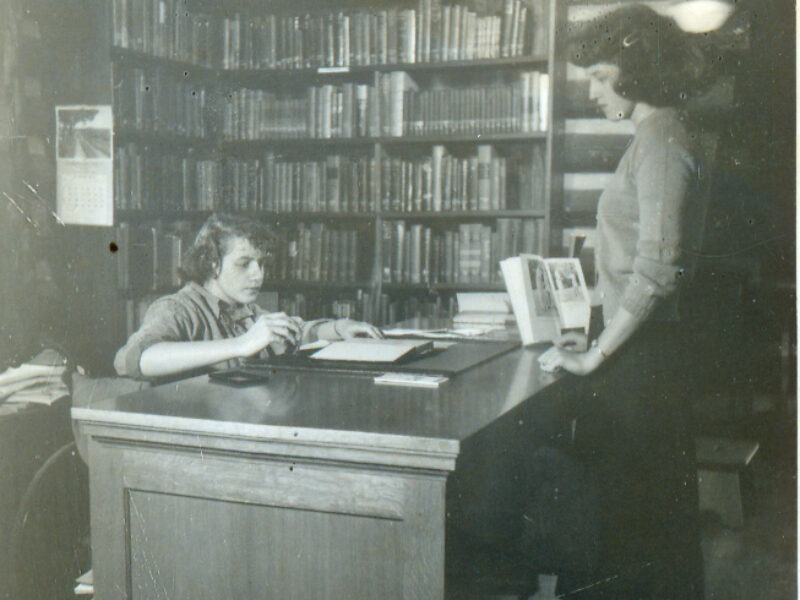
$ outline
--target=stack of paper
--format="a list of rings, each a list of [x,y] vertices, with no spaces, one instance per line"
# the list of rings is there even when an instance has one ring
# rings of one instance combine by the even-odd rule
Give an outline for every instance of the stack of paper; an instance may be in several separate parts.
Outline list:
[[[63,379],[66,368],[59,354],[49,351],[44,351],[40,355],[16,368],[10,368],[0,374],[0,399],[8,403],[36,403],[50,405],[56,400],[70,393]]]
[[[457,293],[458,312],[453,319],[454,327],[473,326],[505,326],[514,322],[514,318],[508,293],[494,293],[478,292],[476,293]]]

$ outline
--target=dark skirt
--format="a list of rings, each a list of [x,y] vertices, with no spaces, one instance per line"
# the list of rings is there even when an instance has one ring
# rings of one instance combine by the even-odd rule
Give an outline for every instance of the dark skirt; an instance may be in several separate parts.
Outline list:
[[[546,423],[551,432],[538,431],[536,435],[570,441],[542,447],[532,455],[530,465],[530,503],[523,518],[527,531],[524,540],[533,568],[540,572],[555,571],[561,574],[559,592],[569,598],[702,600],[702,555],[700,550],[696,472],[690,411],[694,365],[699,357],[694,357],[681,324],[648,323],[594,373],[586,377],[568,376],[570,394],[538,424]],[[569,428],[569,435],[553,435],[553,429]]]

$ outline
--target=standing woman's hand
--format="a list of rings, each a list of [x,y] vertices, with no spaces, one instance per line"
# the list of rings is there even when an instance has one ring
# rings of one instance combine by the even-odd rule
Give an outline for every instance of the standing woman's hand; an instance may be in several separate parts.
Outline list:
[[[598,368],[603,361],[603,356],[595,347],[585,352],[575,352],[567,350],[558,346],[553,346],[539,357],[539,361],[541,369],[546,372],[554,372],[559,369],[563,369],[573,374],[583,376],[591,373]]]

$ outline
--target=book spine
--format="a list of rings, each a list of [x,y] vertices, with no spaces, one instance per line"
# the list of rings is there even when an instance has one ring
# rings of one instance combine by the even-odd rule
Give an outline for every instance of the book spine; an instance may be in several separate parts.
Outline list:
[[[546,73],[540,73],[539,92],[539,131],[548,131],[549,111],[549,75]]]
[[[394,245],[393,224],[385,221],[381,225],[381,265],[382,281],[388,283],[392,282],[393,271],[392,262]]]
[[[491,145],[479,144],[477,150],[477,208],[480,210],[490,210],[493,198],[492,191],[492,178],[491,167],[494,160]]]
[[[392,282],[403,282],[403,258],[405,254],[405,222],[400,221],[395,224],[395,229],[393,238],[392,259]]]

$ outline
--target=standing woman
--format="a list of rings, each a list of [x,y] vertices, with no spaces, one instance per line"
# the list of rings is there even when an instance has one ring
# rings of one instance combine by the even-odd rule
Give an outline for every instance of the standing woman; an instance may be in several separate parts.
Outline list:
[[[539,357],[544,371],[563,370],[578,376],[583,392],[575,400],[575,449],[597,486],[596,521],[597,560],[585,590],[568,597],[585,598],[701,600],[702,596],[702,557],[699,544],[696,473],[690,425],[692,327],[680,317],[680,290],[690,281],[695,257],[700,248],[707,206],[708,184],[707,163],[699,149],[699,137],[691,131],[679,107],[699,88],[706,65],[689,37],[671,20],[642,5],[629,5],[593,21],[574,24],[567,45],[567,60],[588,70],[591,97],[609,120],[631,119],[636,133],[600,198],[597,212],[596,255],[604,328],[587,351],[572,351],[562,342]]]

